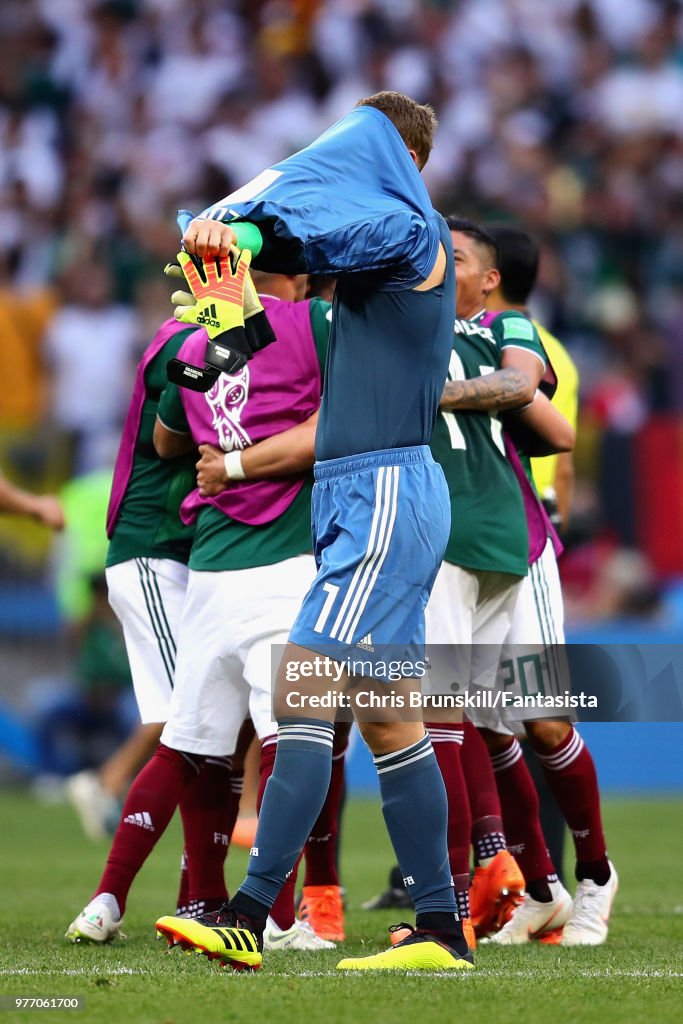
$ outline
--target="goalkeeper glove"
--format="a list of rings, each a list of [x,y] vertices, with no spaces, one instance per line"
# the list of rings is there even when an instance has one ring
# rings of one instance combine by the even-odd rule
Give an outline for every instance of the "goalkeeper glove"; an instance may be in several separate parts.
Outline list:
[[[191,292],[179,291],[174,293],[171,300],[176,303],[175,317],[181,322],[205,327],[210,338],[230,330],[244,328],[245,281],[247,276],[251,258],[250,250],[239,251],[233,247],[229,256],[225,258],[213,258],[205,262],[200,258],[181,251],[177,256],[177,264],[170,264],[164,269],[167,275],[185,280]]]
[[[251,274],[247,270],[244,283],[244,323],[248,342],[252,352],[257,352],[276,339],[251,278]],[[195,295],[185,292],[174,292],[170,300],[176,304],[175,317],[182,322],[188,308],[194,307],[196,303]],[[174,263],[169,263],[164,272],[175,278],[187,278],[181,267]],[[240,260],[240,251],[232,246],[230,250],[230,257],[236,262]]]
[[[184,252],[178,254],[178,264],[168,264],[164,271],[168,276],[182,279],[193,291],[175,291],[171,297],[176,306],[175,318],[184,323],[194,323],[205,328],[209,337],[205,357],[205,368],[196,367],[176,359],[171,360],[167,366],[168,380],[201,393],[210,390],[221,372],[232,374],[239,372],[254,353],[274,341],[275,337],[248,272],[251,256],[249,249],[240,251],[233,246],[229,258],[203,261]]]
[[[166,365],[167,377],[170,382],[187,389],[203,393],[208,392],[217,382],[221,371],[216,368],[206,365],[201,368],[173,357]]]
[[[176,304],[175,316],[180,322],[204,327],[209,337],[206,356],[207,363],[221,371],[231,374],[241,370],[253,353],[247,337],[244,321],[244,291],[251,255],[248,250],[234,250],[230,257],[205,261],[184,252],[177,254],[178,265],[168,265],[164,270],[168,276],[184,278],[192,292],[175,291],[171,300]]]
[[[248,270],[244,280],[244,304],[243,309],[245,329],[250,348],[253,353],[265,347],[276,339]],[[196,304],[195,296],[191,293],[183,291],[175,291],[171,298],[176,305],[175,314],[176,318],[184,322],[189,310],[194,308]],[[178,264],[168,264],[164,272],[169,276],[186,279],[186,275]],[[231,250],[231,257],[237,262],[240,257],[240,252],[233,246]]]

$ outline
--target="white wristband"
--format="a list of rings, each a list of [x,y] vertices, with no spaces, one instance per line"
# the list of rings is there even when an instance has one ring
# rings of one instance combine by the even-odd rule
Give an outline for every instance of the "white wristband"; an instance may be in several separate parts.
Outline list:
[[[239,481],[247,479],[242,464],[241,451],[237,450],[226,453],[224,457],[224,462],[225,470],[228,480],[235,481]]]

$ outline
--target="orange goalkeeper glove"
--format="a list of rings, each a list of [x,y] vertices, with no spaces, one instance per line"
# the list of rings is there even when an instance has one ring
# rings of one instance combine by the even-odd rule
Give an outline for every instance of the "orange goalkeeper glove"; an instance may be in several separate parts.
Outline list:
[[[176,291],[171,297],[176,306],[174,315],[180,322],[204,327],[209,337],[206,358],[208,365],[231,375],[241,370],[253,353],[245,328],[244,310],[245,290],[251,256],[250,251],[233,249],[228,257],[205,261],[181,251],[177,257],[178,263],[168,265],[164,272],[169,276],[183,279],[192,292]]]

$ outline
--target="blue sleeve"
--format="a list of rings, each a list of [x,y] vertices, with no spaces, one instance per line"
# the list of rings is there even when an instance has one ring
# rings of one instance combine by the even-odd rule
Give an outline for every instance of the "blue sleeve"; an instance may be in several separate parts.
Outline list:
[[[265,171],[221,201],[205,210],[201,216],[226,222],[247,221],[257,225],[263,237],[263,249],[254,262],[255,268],[277,273],[310,273],[335,275],[360,272],[387,272],[382,287],[411,287],[427,277],[435,262],[439,241],[439,220],[418,170],[393,123],[378,110],[366,107],[355,109],[311,145]]]
[[[398,288],[415,286],[428,276],[435,262],[439,243],[439,229],[435,218],[426,219],[415,211],[402,208],[346,225],[332,225],[327,232],[319,233],[320,227],[324,227],[325,217],[313,211],[281,213],[288,221],[268,213],[267,204],[236,204],[226,217],[222,207],[206,211],[205,216],[230,222],[234,217],[257,224],[263,236],[263,246],[259,255],[253,258],[254,268],[272,273],[295,274],[303,273],[336,275],[359,272],[388,271],[385,287],[391,282]]]
[[[406,209],[397,211],[342,231],[333,231],[309,240],[305,248],[307,262],[312,272],[332,274],[347,272],[393,270],[386,279],[401,287],[412,287],[427,277],[435,263],[439,241],[438,227],[432,219],[426,220],[415,212]]]

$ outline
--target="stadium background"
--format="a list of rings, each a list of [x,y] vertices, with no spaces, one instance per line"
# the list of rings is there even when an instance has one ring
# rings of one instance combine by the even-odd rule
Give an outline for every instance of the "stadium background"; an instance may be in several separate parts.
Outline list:
[[[563,569],[572,641],[677,643],[683,628],[683,18],[680,4],[646,0],[430,0],[347,0],[233,3],[226,0],[5,0],[0,8],[0,335],[2,339],[0,470],[20,486],[64,495],[71,528],[56,541],[37,525],[2,517],[0,528],[0,781],[38,781],[39,792],[50,792],[51,779],[94,761],[125,732],[134,714],[102,599],[92,597],[89,581],[104,561],[103,506],[137,353],[169,308],[161,268],[177,246],[176,208],[201,208],[308,141],[363,96],[383,88],[397,88],[436,106],[441,128],[425,177],[439,208],[489,220],[516,220],[536,232],[544,252],[533,313],[566,343],[582,374],[574,508]],[[602,781],[608,789],[677,790],[683,783],[679,725],[587,726]],[[358,752],[349,768],[352,789],[370,786],[369,762]]]

